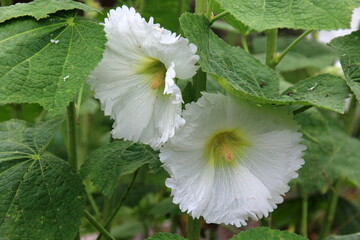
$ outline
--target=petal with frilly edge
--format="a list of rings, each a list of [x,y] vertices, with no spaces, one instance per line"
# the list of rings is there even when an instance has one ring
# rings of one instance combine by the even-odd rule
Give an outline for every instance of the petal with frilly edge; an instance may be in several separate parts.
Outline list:
[[[298,131],[299,127],[290,114],[286,112],[268,107],[261,107],[219,94],[204,93],[197,103],[187,104],[183,116],[186,122],[172,138],[161,148],[160,159],[170,175],[166,182],[166,186],[172,188],[173,202],[179,204],[181,210],[188,213],[195,218],[203,217],[207,223],[217,223],[232,224],[238,227],[244,225],[249,218],[256,220],[265,216],[275,209],[277,204],[283,202],[283,196],[289,189],[288,182],[297,176],[296,172],[304,162],[302,158],[305,146],[300,144],[302,135]]]
[[[173,135],[178,127],[185,123],[180,114],[181,110],[182,98],[180,90],[176,84],[174,79],[188,79],[195,75],[198,68],[195,63],[200,59],[195,53],[197,49],[195,45],[189,44],[188,40],[176,35],[154,23],[151,17],[148,23],[132,8],[123,6],[109,12],[104,24],[107,41],[102,60],[90,76],[88,82],[95,92],[95,97],[99,99],[106,115],[110,115],[115,121],[112,132],[113,137],[148,144],[157,149]]]

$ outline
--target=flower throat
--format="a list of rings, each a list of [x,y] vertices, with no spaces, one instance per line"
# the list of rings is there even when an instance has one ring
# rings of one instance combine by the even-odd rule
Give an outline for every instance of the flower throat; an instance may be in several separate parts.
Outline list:
[[[243,155],[246,149],[250,144],[246,139],[246,137],[240,131],[236,130],[224,130],[217,133],[210,137],[206,145],[205,152],[205,156],[208,160],[209,164],[214,165],[220,165],[235,164],[238,158]]]
[[[164,64],[158,59],[150,57],[146,57],[141,63],[141,64],[137,71],[138,74],[143,74],[149,76],[150,80],[150,87],[152,90],[156,90],[165,86],[165,78],[167,69],[166,68]]]

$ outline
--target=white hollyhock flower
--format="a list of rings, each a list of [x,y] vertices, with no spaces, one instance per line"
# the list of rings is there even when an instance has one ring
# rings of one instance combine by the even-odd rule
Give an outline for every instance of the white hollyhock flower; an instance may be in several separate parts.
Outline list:
[[[107,40],[103,58],[91,75],[88,81],[95,93],[95,97],[100,99],[105,114],[111,116],[115,121],[112,132],[113,137],[148,144],[155,148],[160,147],[168,138],[173,136],[176,129],[184,123],[184,119],[180,116],[182,99],[180,90],[173,79],[187,79],[195,75],[197,68],[195,64],[199,58],[195,53],[197,49],[195,45],[189,44],[188,40],[160,27],[159,23],[154,25],[152,17],[147,23],[133,8],[123,6],[110,11],[104,23]]]
[[[206,93],[195,103],[188,104],[183,114],[186,124],[161,148],[160,159],[171,177],[166,180],[166,186],[172,188],[173,201],[180,206],[181,210],[190,214],[195,218],[203,216],[207,223],[218,223],[232,224],[237,226],[246,225],[245,221],[250,218],[256,220],[268,215],[283,199],[282,195],[289,190],[288,182],[299,175],[296,172],[304,162],[302,156],[306,147],[300,144],[302,134],[296,131],[300,128],[289,113],[267,107],[260,107],[219,94],[210,94]]]

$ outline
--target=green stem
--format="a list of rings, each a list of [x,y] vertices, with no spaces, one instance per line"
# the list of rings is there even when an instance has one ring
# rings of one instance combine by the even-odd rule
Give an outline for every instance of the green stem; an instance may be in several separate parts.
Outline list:
[[[229,13],[228,11],[224,11],[222,12],[219,14],[218,14],[212,18],[211,17],[210,24],[211,25],[216,21],[225,16],[229,14]]]
[[[71,102],[67,108],[67,124],[68,140],[68,144],[67,148],[68,152],[68,159],[69,163],[74,169],[74,170],[78,171],[77,150],[77,126],[76,122],[75,103]]]
[[[328,236],[333,222],[338,200],[339,194],[340,180],[335,181],[335,185],[333,190],[331,193],[328,203],[324,219],[322,226],[320,230],[319,238],[317,239],[321,240]]]
[[[101,224],[97,222],[95,218],[86,210],[85,211],[85,216],[92,225],[97,228],[102,235],[108,239],[113,240],[115,240],[116,239],[112,236],[111,235]]]
[[[206,14],[207,12],[207,4],[208,4],[207,0],[196,0],[195,9],[195,13],[200,14]]]
[[[193,101],[197,101],[201,96],[201,92],[204,91],[206,91],[206,73],[201,70],[203,69],[199,69],[197,73],[193,78],[193,99],[194,97]]]
[[[13,118],[20,119],[22,119],[22,105],[20,104],[11,104],[11,105],[13,112]]]
[[[136,170],[135,173],[134,173],[130,183],[127,188],[120,201],[117,206],[116,206],[114,211],[113,211],[111,215],[106,221],[104,226],[107,230],[109,228],[113,220],[122,206],[126,199],[135,181],[138,174],[138,170]],[[96,240],[100,240],[102,236],[101,232],[96,239]]]
[[[100,211],[99,210],[98,206],[97,206],[95,201],[91,194],[91,192],[90,194],[87,190],[87,196],[91,206],[95,213],[95,216],[99,219],[101,215]]]
[[[241,34],[240,36],[240,40],[243,48],[247,53],[249,53],[249,49],[248,47],[246,35]]]
[[[347,133],[351,136],[352,134],[353,136],[353,131],[355,127],[356,118],[357,106],[357,102],[358,104],[356,97],[353,95],[352,94],[349,109],[345,117],[345,125]]]
[[[199,240],[200,238],[201,223],[201,219],[193,219],[189,214],[188,218],[187,233],[187,239],[190,240]]]
[[[7,6],[13,5],[12,4],[12,0],[1,0],[1,5],[2,7]]]
[[[301,191],[302,199],[302,209],[301,226],[301,233],[306,239],[307,237],[308,228],[307,230],[308,211],[308,195],[306,193],[302,192]]]
[[[266,30],[266,35],[267,39],[266,46],[266,65],[274,69],[275,67],[274,62],[273,62],[275,58],[277,45],[277,29],[269,29],[271,30]]]
[[[302,34],[289,45],[281,54],[273,59],[273,62],[274,68],[282,59],[290,50],[294,48],[294,46],[298,43],[306,36],[312,32],[314,30],[308,30]]]
[[[215,1],[213,0],[208,0],[207,7],[206,15],[209,19],[212,14],[213,9],[214,7]]]
[[[305,111],[311,108],[313,106],[310,105],[306,105],[308,106],[304,106],[297,109],[293,111],[293,115],[296,115]]]
[[[75,104],[76,115],[76,119],[78,120],[80,115],[80,111],[82,100],[83,93],[84,83],[80,89],[78,96],[76,106]]]

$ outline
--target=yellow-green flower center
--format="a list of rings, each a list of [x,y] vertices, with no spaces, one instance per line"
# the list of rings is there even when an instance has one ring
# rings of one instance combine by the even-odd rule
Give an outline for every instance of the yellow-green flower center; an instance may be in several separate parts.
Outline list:
[[[165,77],[167,69],[166,68],[164,64],[158,59],[150,57],[147,57],[142,60],[140,65],[138,69],[137,68],[137,73],[145,75],[146,79],[149,79],[150,88],[153,90],[156,90],[160,88],[162,89],[165,85]]]
[[[205,156],[208,160],[208,163],[212,165],[218,165],[235,164],[240,157],[244,154],[248,146],[250,146],[250,142],[247,139],[246,135],[240,131],[236,129],[232,129],[230,130],[226,130],[220,131],[211,136],[208,140],[206,144],[205,151]]]

